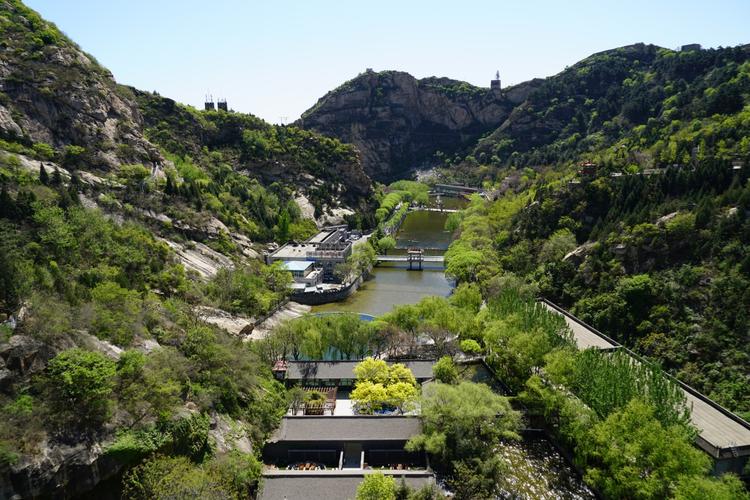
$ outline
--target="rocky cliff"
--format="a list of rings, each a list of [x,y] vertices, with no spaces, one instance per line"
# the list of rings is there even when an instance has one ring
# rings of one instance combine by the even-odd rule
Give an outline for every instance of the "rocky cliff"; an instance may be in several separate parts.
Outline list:
[[[533,81],[500,91],[476,87],[464,82],[443,78],[427,78],[419,80],[407,73],[395,71],[375,72],[369,70],[325,95],[310,109],[304,113],[298,123],[303,127],[336,137],[357,146],[361,152],[365,171],[375,179],[383,181],[405,177],[411,170],[431,163],[436,152],[452,153],[472,144],[482,135],[498,127],[518,104],[522,103],[538,82]]]
[[[89,163],[104,170],[123,163],[160,161],[158,150],[143,137],[141,130],[142,119],[130,92],[117,85],[109,72],[81,50],[52,24],[41,19],[37,14],[16,1],[7,0],[0,2],[0,30],[3,34],[0,46],[0,138],[28,143],[42,143],[61,149],[67,146],[78,146],[85,150],[68,150],[79,155],[86,155]]]

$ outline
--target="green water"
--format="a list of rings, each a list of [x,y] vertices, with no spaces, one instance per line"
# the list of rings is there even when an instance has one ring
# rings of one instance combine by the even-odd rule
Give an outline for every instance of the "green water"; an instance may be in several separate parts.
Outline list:
[[[441,255],[447,249],[451,241],[451,234],[443,228],[449,214],[441,212],[418,211],[408,213],[400,229],[396,235],[397,249],[405,249],[411,247],[415,247],[436,250],[442,250]]]
[[[462,209],[468,206],[469,202],[468,198],[460,197],[453,197],[441,196],[443,208],[446,209]],[[432,196],[430,199],[430,207],[437,207],[436,201],[436,197]]]
[[[341,311],[363,313],[377,316],[389,312],[395,305],[416,303],[424,297],[432,295],[448,296],[453,286],[451,281],[446,278],[442,269],[426,269],[422,271],[410,271],[407,267],[382,264],[374,269],[372,278],[364,283],[357,291],[344,301],[315,306],[312,312],[328,312]]]
[[[374,269],[372,278],[366,281],[357,291],[344,301],[314,306],[312,312],[336,312],[341,311],[363,313],[378,316],[390,311],[396,305],[416,303],[424,297],[432,295],[448,296],[453,288],[453,282],[446,278],[441,264],[425,264],[422,271],[408,271],[408,264],[382,263]],[[437,212],[416,211],[408,213],[399,231],[396,235],[397,247],[392,254],[404,253],[406,248],[414,246],[431,249],[425,253],[442,255],[450,243],[451,235],[443,229],[448,214]]]

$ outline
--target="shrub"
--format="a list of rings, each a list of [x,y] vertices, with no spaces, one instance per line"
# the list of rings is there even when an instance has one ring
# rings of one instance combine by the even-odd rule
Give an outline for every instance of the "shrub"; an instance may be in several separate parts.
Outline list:
[[[62,352],[50,361],[43,382],[45,386],[51,411],[50,417],[57,423],[62,425],[97,424],[104,422],[110,416],[111,396],[114,388],[116,367],[113,361],[101,354],[76,348]]]
[[[390,476],[386,476],[381,473],[375,473],[371,474],[367,474],[357,489],[356,500],[395,500],[396,485],[394,478]]]
[[[435,363],[433,370],[434,377],[439,381],[448,384],[453,384],[457,382],[458,378],[458,372],[454,363],[450,356],[444,356]]]

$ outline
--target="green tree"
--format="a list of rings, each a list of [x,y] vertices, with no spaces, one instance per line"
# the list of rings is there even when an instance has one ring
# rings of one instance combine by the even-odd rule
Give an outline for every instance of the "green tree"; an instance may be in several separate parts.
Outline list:
[[[709,457],[693,446],[690,437],[682,426],[663,427],[655,417],[653,408],[638,400],[633,400],[625,408],[610,415],[606,420],[595,425],[587,442],[583,444],[584,454],[591,465],[587,470],[586,479],[598,488],[608,497],[617,498],[657,499],[669,497],[671,485],[678,481],[681,476],[705,475],[711,466]]]
[[[446,384],[455,384],[458,380],[458,371],[453,360],[450,356],[444,356],[438,360],[433,367],[433,374],[436,380]]]
[[[33,149],[37,156],[37,157],[41,158],[45,160],[52,160],[55,155],[55,150],[48,144],[42,142],[38,142],[33,145]]]
[[[384,405],[388,400],[389,396],[385,386],[381,383],[374,383],[368,380],[363,381],[359,381],[351,392],[350,397],[355,404],[359,413],[364,414],[371,414],[382,409]]]
[[[353,271],[358,275],[363,274],[367,274],[377,262],[377,255],[373,247],[369,244],[362,244],[356,245],[349,259],[352,265]]]
[[[49,176],[43,164],[43,163],[40,162],[39,175],[39,181],[44,185],[49,185],[50,181]]]
[[[396,483],[393,477],[384,475],[378,472],[365,475],[364,479],[357,488],[356,500],[395,500],[396,496]]]
[[[377,244],[379,251],[386,255],[388,254],[388,252],[396,247],[396,241],[393,237],[389,236],[384,236],[378,240]]]
[[[368,357],[363,360],[354,367],[354,372],[358,381],[368,381],[375,383],[385,384],[388,382],[390,370],[388,365],[385,360]]]
[[[575,237],[569,229],[560,229],[551,235],[548,240],[544,242],[538,256],[539,262],[543,264],[559,261],[569,252],[576,248],[577,245]]]
[[[115,386],[116,367],[114,362],[100,353],[78,349],[71,349],[60,353],[51,360],[47,368],[43,383],[45,387],[51,411],[50,417],[59,425],[70,425],[76,423],[87,425],[94,425],[106,421],[110,414],[111,396]]]
[[[461,223],[462,217],[461,212],[454,212],[449,214],[444,225],[444,229],[452,234],[456,232],[459,228]]]
[[[446,254],[446,274],[450,275],[460,282],[476,281],[477,270],[484,260],[484,256],[480,251],[456,247],[452,247]]]
[[[470,339],[466,339],[460,342],[460,349],[465,353],[469,354],[474,355],[480,354],[482,352],[482,348],[480,344],[476,340]]]
[[[386,387],[387,399],[388,404],[396,408],[402,413],[411,411],[418,396],[418,391],[414,384],[406,382],[397,382],[390,384]]]
[[[143,328],[140,319],[141,301],[137,292],[128,290],[113,282],[105,282],[96,286],[92,291],[95,316],[93,322],[93,333],[101,338],[110,340],[116,344],[125,346],[129,345],[134,337]]]
[[[421,403],[423,426],[422,433],[410,439],[406,446],[409,451],[423,450],[431,454],[433,464],[447,472],[448,480],[456,494],[456,498],[492,498],[498,495],[503,463],[496,450],[503,439],[519,439],[518,433],[521,423],[520,413],[512,409],[507,398],[497,395],[487,385],[468,382],[451,385],[436,382],[424,388]]]
[[[291,220],[288,210],[284,209],[279,216],[277,227],[279,228],[277,232],[279,242],[287,242],[290,234],[290,226]]]
[[[371,358],[366,358],[355,367],[354,371],[357,378],[354,389],[351,394],[351,398],[357,405],[360,412],[370,414],[386,406],[398,409],[402,413],[410,410],[418,395],[415,378],[412,373],[405,365],[397,363],[390,366],[384,361]]]
[[[183,498],[198,498],[212,500],[234,499],[239,497],[224,477],[217,474],[211,474],[203,467],[194,464],[184,457],[166,457],[156,456],[127,472],[123,480],[123,496],[130,500],[163,500]]]
[[[483,301],[481,292],[477,284],[473,283],[463,283],[454,290],[449,299],[450,303],[456,307],[468,310],[475,314],[478,313]]]
[[[678,480],[671,497],[677,500],[750,500],[750,495],[739,478],[733,474],[726,473],[719,478],[691,475],[681,476]]]
[[[423,423],[423,431],[408,442],[407,447],[410,451],[425,450],[445,464],[449,464],[453,461],[485,456],[494,453],[494,447],[502,439],[518,439],[521,422],[520,413],[512,409],[507,398],[497,395],[487,385],[468,382],[462,382],[457,385],[449,385],[437,382],[424,387],[421,402],[421,411]]]

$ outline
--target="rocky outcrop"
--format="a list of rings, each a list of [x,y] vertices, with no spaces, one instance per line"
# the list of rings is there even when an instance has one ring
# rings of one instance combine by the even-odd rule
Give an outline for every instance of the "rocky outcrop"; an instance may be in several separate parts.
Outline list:
[[[49,344],[25,335],[12,335],[7,342],[0,343],[0,390],[6,390],[13,385],[43,371],[51,358],[59,351]]]
[[[102,169],[110,169],[124,163],[160,161],[161,157],[157,149],[144,138],[141,131],[142,119],[131,92],[117,85],[110,73],[63,35],[52,25],[15,3],[0,2],[2,13],[9,19],[0,50],[0,136],[28,142],[43,142],[60,149],[68,145],[82,146],[88,163]]]
[[[179,243],[169,240],[162,240],[166,242],[186,269],[186,270],[195,272],[202,278],[211,278],[222,268],[233,268],[234,264],[229,258],[205,245],[199,242],[191,241],[185,244]]]
[[[289,320],[303,316],[311,311],[311,306],[300,304],[296,302],[289,302],[272,315],[260,323],[252,330],[251,334],[245,337],[245,341],[263,339],[275,328],[282,323]]]
[[[405,177],[410,170],[432,162],[435,152],[451,153],[471,144],[483,134],[499,126],[509,115],[514,107],[525,100],[534,83],[524,84],[502,91],[492,90],[445,78],[429,78],[418,80],[405,72],[389,71],[376,73],[369,70],[320,98],[314,107],[304,113],[299,121],[300,125],[354,144],[361,152],[365,171],[375,179],[383,181]]]
[[[50,498],[53,492],[61,498],[68,498],[89,491],[102,481],[114,476],[122,469],[123,465],[115,459],[103,453],[106,447],[105,443],[91,443],[83,441],[72,445],[46,442],[40,444],[39,452],[33,455],[25,455],[15,464],[0,473],[0,498]]]
[[[205,306],[197,306],[194,310],[200,320],[224,329],[229,333],[235,336],[241,336],[245,332],[252,331],[255,319],[239,315],[234,315],[221,309]]]

